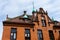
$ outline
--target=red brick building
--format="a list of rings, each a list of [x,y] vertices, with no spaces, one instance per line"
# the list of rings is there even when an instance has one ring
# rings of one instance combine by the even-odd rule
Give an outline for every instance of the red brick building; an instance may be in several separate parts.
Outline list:
[[[24,13],[24,14],[16,17],[14,18],[8,18],[7,16],[7,20],[3,21],[3,33],[2,40],[60,40],[59,37],[60,39],[60,23],[57,21],[55,21],[51,19],[50,18],[48,15],[47,10],[46,12],[42,9],[44,8],[40,8],[38,12],[37,10],[32,12],[32,15],[27,15],[25,10]]]

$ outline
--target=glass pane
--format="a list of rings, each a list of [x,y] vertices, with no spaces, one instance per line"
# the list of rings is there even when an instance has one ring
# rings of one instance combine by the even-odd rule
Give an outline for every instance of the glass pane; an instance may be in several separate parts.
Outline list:
[[[25,34],[25,37],[27,37],[27,34]]]
[[[30,37],[30,34],[28,34],[28,37]]]
[[[14,33],[14,39],[16,39],[16,33]]]
[[[30,33],[30,31],[31,30],[27,29],[26,28],[25,33],[29,34],[27,33]]]
[[[41,31],[38,31],[39,34],[41,34]]]
[[[11,31],[11,35],[10,33],[11,37],[10,36],[11,40],[16,40],[16,28],[12,28]]]
[[[38,30],[38,40],[42,40],[42,31],[40,30]]]
[[[13,36],[13,33],[11,33],[11,36]]]
[[[16,32],[16,28],[12,28],[11,30],[12,34],[14,32]]]
[[[39,37],[42,38],[42,34],[40,34]]]
[[[53,31],[49,30],[49,32],[50,40],[54,40],[54,38]]]

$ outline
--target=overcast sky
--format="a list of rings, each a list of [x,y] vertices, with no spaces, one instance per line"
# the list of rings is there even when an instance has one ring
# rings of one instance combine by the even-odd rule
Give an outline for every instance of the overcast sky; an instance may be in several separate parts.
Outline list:
[[[0,0],[0,40],[2,39],[2,34],[3,26],[2,21],[6,19],[6,15],[8,14],[8,16],[12,18],[13,17],[15,17],[23,14],[23,11],[26,10],[27,12],[27,14],[33,14],[31,12],[33,8],[33,3],[32,5],[33,0]],[[49,17],[52,18],[52,17],[56,20],[60,21],[60,0],[34,0],[34,5],[35,9],[39,9],[40,7],[44,8],[45,12],[47,9]]]

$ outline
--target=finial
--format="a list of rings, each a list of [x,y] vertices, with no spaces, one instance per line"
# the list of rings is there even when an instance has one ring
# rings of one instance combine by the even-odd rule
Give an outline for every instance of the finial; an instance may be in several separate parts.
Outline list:
[[[26,11],[23,12],[26,13]]]
[[[26,11],[24,11],[24,15],[26,15]]]
[[[24,11],[24,16],[22,17],[27,18],[28,18],[27,13],[26,15],[26,11]]]
[[[41,8],[40,6],[40,10],[43,10],[42,6]]]
[[[24,16],[26,13],[26,11],[24,11]]]
[[[34,5],[34,0],[33,0],[32,5],[33,5],[33,9],[32,11],[34,14],[35,10]]]
[[[47,10],[46,13],[47,14],[48,14]]]
[[[8,15],[7,13],[6,19],[8,19]]]
[[[34,0],[33,1],[32,5],[33,3],[33,12],[34,10]]]

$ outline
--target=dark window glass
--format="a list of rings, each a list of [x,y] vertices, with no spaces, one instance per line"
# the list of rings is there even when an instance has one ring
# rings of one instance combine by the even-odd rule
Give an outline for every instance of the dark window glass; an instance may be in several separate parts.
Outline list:
[[[42,26],[46,27],[46,20],[42,20]]]
[[[49,32],[50,40],[54,40],[54,36],[53,31],[49,30]]]
[[[16,28],[12,28],[11,31],[11,38],[10,36],[11,40],[16,40],[16,32],[17,32]]]
[[[42,31],[40,30],[38,30],[38,40],[43,40],[43,38]]]
[[[59,30],[59,35],[58,40],[60,40],[60,32]]]
[[[30,40],[30,30],[29,29],[25,29],[25,40]]]

